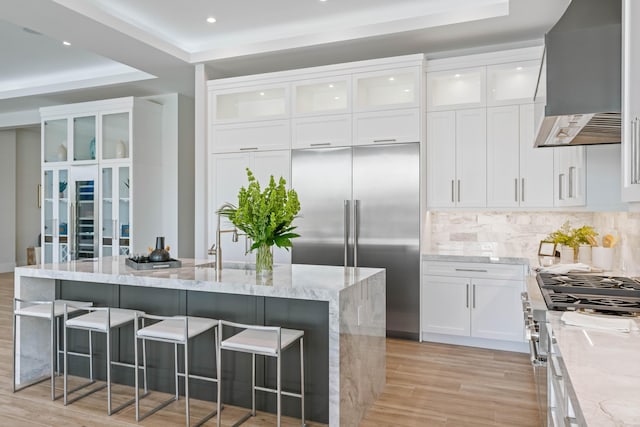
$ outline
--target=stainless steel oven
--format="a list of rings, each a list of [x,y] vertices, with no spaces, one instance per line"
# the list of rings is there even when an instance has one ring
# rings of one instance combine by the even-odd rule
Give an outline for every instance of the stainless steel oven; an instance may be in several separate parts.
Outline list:
[[[546,349],[548,348],[546,325],[546,310],[534,309],[532,305],[527,292],[523,292],[521,295],[526,338],[529,344],[530,356],[534,377],[539,414],[540,425],[547,426],[547,353]]]

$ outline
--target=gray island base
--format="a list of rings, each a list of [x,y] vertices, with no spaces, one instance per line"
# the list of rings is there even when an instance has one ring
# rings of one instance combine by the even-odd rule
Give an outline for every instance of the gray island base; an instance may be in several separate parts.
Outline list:
[[[20,267],[15,269],[15,297],[29,300],[50,300],[56,298],[92,301],[95,305],[139,309],[151,314],[202,316],[245,323],[274,325],[303,330],[305,334],[306,419],[335,426],[357,425],[385,386],[385,273],[384,269],[299,265],[274,265],[273,277],[267,281],[258,280],[250,265],[239,263],[224,264],[221,279],[216,281],[216,272],[207,261],[182,259],[182,268],[139,271],[126,266],[124,257],[106,257],[67,263]],[[23,383],[49,374],[50,330],[46,321],[30,318],[19,318],[16,325],[16,382]],[[225,355],[222,368],[224,403],[250,408],[251,356],[244,354]],[[173,392],[173,347],[159,343],[148,343],[149,386],[153,390]],[[190,354],[190,367],[193,374],[214,376],[215,353],[212,343],[214,337],[205,335],[194,340]],[[132,325],[114,334],[112,349],[114,361],[133,362]],[[283,355],[283,389],[299,390],[299,352],[287,350]],[[258,385],[275,386],[275,363],[271,360],[261,360],[256,371]],[[98,380],[105,377],[105,340],[97,336],[94,340],[95,367]],[[215,387],[193,380],[190,390],[194,398],[216,400]],[[88,340],[86,331],[70,331],[69,350],[87,352]],[[87,377],[89,372],[87,359],[70,357],[70,374]],[[133,377],[130,369],[113,366],[114,382],[132,385]],[[257,408],[275,413],[275,396],[258,392]],[[283,401],[283,414],[300,417],[299,400],[285,397]]]

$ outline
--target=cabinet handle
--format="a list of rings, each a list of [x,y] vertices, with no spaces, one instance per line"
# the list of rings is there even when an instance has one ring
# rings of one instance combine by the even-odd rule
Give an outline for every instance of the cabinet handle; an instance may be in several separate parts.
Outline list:
[[[564,184],[565,174],[559,174],[558,177],[558,186],[559,184],[558,193],[558,199],[560,200],[564,200],[564,196],[563,191]]]
[[[636,171],[635,173],[636,183],[640,183],[640,125],[640,118],[636,117],[634,121],[635,121],[635,133],[634,131],[635,149],[636,154],[635,161],[635,165]]]
[[[525,178],[522,178],[521,181],[521,202],[524,202],[525,200]]]
[[[575,180],[575,172],[576,168],[575,166],[571,166],[570,168],[569,166],[569,193],[568,195],[570,199],[575,197],[576,196],[576,192],[574,188]]]
[[[240,148],[240,151],[245,151],[258,150],[258,147],[243,147],[245,148]]]
[[[469,308],[469,284],[466,284],[466,308]]]
[[[312,147],[329,146],[332,144],[329,142],[325,142],[327,143],[311,143],[310,146]]]
[[[515,202],[518,202],[518,178],[515,178],[515,196]]]
[[[473,307],[475,310],[476,306],[476,286],[474,283],[473,288]]]
[[[462,272],[472,272],[487,273],[488,271],[489,270],[483,269],[470,269],[460,268],[456,268],[455,271]]]
[[[457,184],[457,199],[458,203],[460,202],[461,198],[461,186],[460,179],[458,179]]]
[[[394,138],[392,139],[379,139],[373,140],[374,143],[389,142],[395,142],[398,140]]]
[[[630,158],[628,163],[630,170],[630,184],[637,184],[636,167],[637,163],[636,152],[636,134],[635,129],[636,119],[632,119],[630,123],[630,131],[631,135],[630,148]]]
[[[455,181],[453,180],[451,180],[451,202],[454,203],[455,203]]]

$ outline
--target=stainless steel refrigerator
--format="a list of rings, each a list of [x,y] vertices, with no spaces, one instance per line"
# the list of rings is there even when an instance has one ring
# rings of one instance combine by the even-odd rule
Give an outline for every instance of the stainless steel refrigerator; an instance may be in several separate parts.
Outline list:
[[[418,143],[292,150],[292,186],[298,193],[301,205],[300,218],[296,219],[297,231],[302,236],[293,241],[292,263],[386,268],[387,288],[386,298],[387,312],[387,335],[415,339],[419,338],[420,188],[420,152]]]

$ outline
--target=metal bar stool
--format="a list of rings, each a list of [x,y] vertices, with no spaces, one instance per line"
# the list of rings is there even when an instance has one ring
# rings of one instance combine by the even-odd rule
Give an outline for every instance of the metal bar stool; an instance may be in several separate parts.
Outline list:
[[[54,400],[61,396],[55,396],[55,377],[60,373],[59,364],[59,358],[62,351],[60,348],[59,325],[60,318],[64,313],[64,304],[72,304],[79,307],[68,312],[73,313],[87,306],[91,306],[92,302],[73,301],[69,300],[37,301],[14,298],[13,305],[13,386],[12,391],[16,392],[30,386],[46,380],[50,378],[51,382],[51,399]],[[39,378],[28,382],[16,388],[16,321],[18,316],[23,316],[49,320],[51,327],[50,345],[51,347],[51,360],[50,377]]]
[[[218,409],[220,409],[221,401],[221,376],[222,350],[241,352],[252,354],[252,410],[233,425],[239,425],[251,417],[256,415],[255,400],[255,390],[277,394],[277,427],[281,426],[281,395],[301,398],[301,422],[303,427],[305,426],[304,393],[304,331],[294,330],[273,326],[261,326],[236,323],[220,320],[219,325],[218,368]],[[296,393],[282,391],[281,382],[281,353],[297,341],[299,341],[300,357],[301,393]],[[277,389],[255,386],[256,355],[261,355],[269,357],[275,357],[277,361]],[[243,329],[243,331],[223,340],[223,326]],[[218,411],[217,423],[219,427],[221,422],[220,411]]]
[[[68,318],[69,310],[79,308],[65,303],[64,320],[64,405],[67,405],[107,387],[108,415],[115,413],[135,402],[135,397],[113,409],[112,405],[111,384],[111,371],[112,365],[135,368],[136,388],[138,383],[137,354],[135,364],[111,361],[111,329],[122,327],[131,322],[135,322],[137,330],[137,315],[144,313],[134,310],[106,307],[84,307],[89,313],[72,318]],[[95,383],[92,359],[90,363],[90,381],[77,387],[72,390],[68,390],[68,354],[77,354],[68,352],[68,329],[74,329],[85,330],[89,332],[89,354],[92,355],[92,332],[106,333],[106,356],[107,360],[106,379],[106,384],[94,388],[69,400],[68,395]],[[148,392],[146,369],[146,355],[143,351],[143,371],[145,396]]]
[[[189,379],[195,379],[212,382],[218,382],[217,378],[213,378],[189,374],[189,339],[193,338],[212,329],[214,330],[214,350],[217,355],[218,329],[217,331],[218,321],[213,319],[188,316],[161,316],[145,314],[137,314],[135,318],[158,320],[157,323],[138,329],[138,324],[136,320],[135,340],[134,351],[137,371],[138,339],[143,339],[143,354],[145,350],[145,344],[146,340],[170,343],[174,344],[175,389],[175,395],[140,416],[140,400],[138,388],[138,378],[136,374],[136,395],[135,399],[136,405],[136,421],[140,421],[179,399],[179,377],[183,377],[185,386],[185,397],[186,427],[190,426]],[[184,372],[179,372],[178,361],[178,344],[184,345]],[[215,416],[220,407],[218,407],[201,419],[195,426],[199,426]]]

